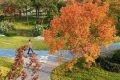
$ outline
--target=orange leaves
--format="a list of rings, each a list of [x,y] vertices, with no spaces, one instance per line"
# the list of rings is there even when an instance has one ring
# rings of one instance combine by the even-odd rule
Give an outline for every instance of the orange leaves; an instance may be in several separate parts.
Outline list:
[[[100,0],[96,0],[98,1],[95,3],[90,2],[92,1],[85,3],[81,3],[73,2],[65,7],[64,7],[60,10],[61,14],[60,16],[55,16],[51,22],[51,28],[48,30],[46,30],[44,36],[45,36],[45,40],[50,46],[50,48],[51,54],[55,54],[57,49],[58,50],[59,50],[63,48],[63,46],[67,49],[73,50],[72,55],[73,53],[73,56],[78,53],[79,53],[86,59],[85,61],[87,62],[94,63],[94,61],[98,56],[100,53],[100,48],[98,48],[102,45],[107,45],[113,41],[114,40],[116,31],[114,25],[113,21],[107,15],[109,8],[108,9],[109,5],[108,4],[100,5]],[[87,55],[84,55],[85,54]]]
[[[62,25],[58,25],[61,24],[61,21],[59,17],[55,16],[53,19],[52,21],[51,19],[51,23],[50,23],[52,27],[52,28],[54,31],[54,33],[56,33],[60,30],[62,29]]]
[[[57,51],[56,48],[55,42],[51,42],[50,45],[50,54],[54,55],[54,53],[55,55]]]
[[[49,43],[53,42],[53,34],[51,30],[45,30],[44,32],[45,42]]]
[[[67,66],[66,64],[66,68],[72,71],[74,63],[76,63],[78,59],[79,58],[75,58],[72,60],[68,61]]]
[[[56,45],[57,50],[58,50],[62,49],[62,45],[63,45],[62,41],[59,40]]]
[[[109,20],[105,22],[106,23],[100,24],[102,25],[98,27],[99,31],[98,34],[99,32],[99,38],[103,44],[101,45],[104,45],[104,42],[106,46],[107,44],[105,43],[109,43],[108,44],[112,42],[115,38],[116,30],[114,25],[113,24],[112,20]]]

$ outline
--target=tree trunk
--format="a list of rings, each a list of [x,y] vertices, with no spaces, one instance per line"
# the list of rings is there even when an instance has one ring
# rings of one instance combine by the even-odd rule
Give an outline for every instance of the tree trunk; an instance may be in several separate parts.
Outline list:
[[[39,15],[40,11],[40,8],[38,8],[38,21],[39,19],[40,13]]]
[[[28,16],[27,9],[27,5],[26,8],[26,19],[28,23]]]
[[[22,12],[19,8],[19,17],[21,20]]]
[[[37,20],[38,12],[37,7],[35,8],[36,10],[36,18]]]

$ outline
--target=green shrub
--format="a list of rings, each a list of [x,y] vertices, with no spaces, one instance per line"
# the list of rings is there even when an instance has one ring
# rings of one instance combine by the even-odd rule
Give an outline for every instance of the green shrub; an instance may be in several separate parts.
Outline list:
[[[8,31],[8,29],[6,25],[6,22],[1,22],[0,25],[0,33],[3,34]]]
[[[0,15],[0,21],[4,20],[4,16],[2,15]]]
[[[112,61],[116,63],[120,64],[120,50],[116,50],[115,52],[114,50],[114,53],[112,57]]]
[[[111,58],[103,57],[99,57],[96,61],[100,66],[106,70],[113,72],[120,72],[120,64],[114,63],[110,61],[112,61]]]
[[[0,34],[4,34],[9,31],[16,30],[14,28],[14,24],[11,22],[7,21],[4,21],[0,22]]]
[[[4,34],[9,37],[14,36],[18,35],[17,34],[17,32],[15,31],[9,31]]]
[[[46,26],[40,25],[35,25],[32,29],[32,34],[33,36],[37,36],[41,35],[43,30],[44,30]]]

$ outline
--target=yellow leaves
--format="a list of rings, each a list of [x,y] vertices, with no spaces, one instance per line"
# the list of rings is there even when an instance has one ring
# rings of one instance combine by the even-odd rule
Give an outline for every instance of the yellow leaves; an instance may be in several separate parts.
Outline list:
[[[70,61],[68,62],[66,67],[70,70],[72,70],[74,62],[73,64],[73,61]]]
[[[93,64],[95,64],[95,59],[93,57],[89,56],[86,54],[84,54],[83,57],[86,64],[86,67],[89,67]]]
[[[67,66],[68,69],[71,70],[72,70],[74,64],[78,59],[79,58],[75,58],[72,60],[68,61]]]

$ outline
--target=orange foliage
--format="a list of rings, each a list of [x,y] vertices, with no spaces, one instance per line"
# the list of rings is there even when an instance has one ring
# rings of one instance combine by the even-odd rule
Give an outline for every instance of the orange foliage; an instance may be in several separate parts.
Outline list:
[[[89,2],[85,3],[72,2],[72,4],[68,4],[67,6],[62,8],[61,11],[61,16],[55,16],[51,22],[51,28],[47,30],[44,32],[45,40],[50,46],[50,51],[52,51],[52,54],[55,54],[56,50],[59,50],[63,48],[70,50],[72,49],[74,54],[78,53],[82,55],[83,59],[84,57],[86,62],[94,63],[96,58],[99,56],[100,52],[100,47],[101,45],[106,46],[112,42],[114,40],[116,31],[114,24],[114,22],[109,18],[107,14],[109,9],[109,5],[105,3],[105,4],[100,5],[100,1],[98,0],[97,1],[96,3]]]

